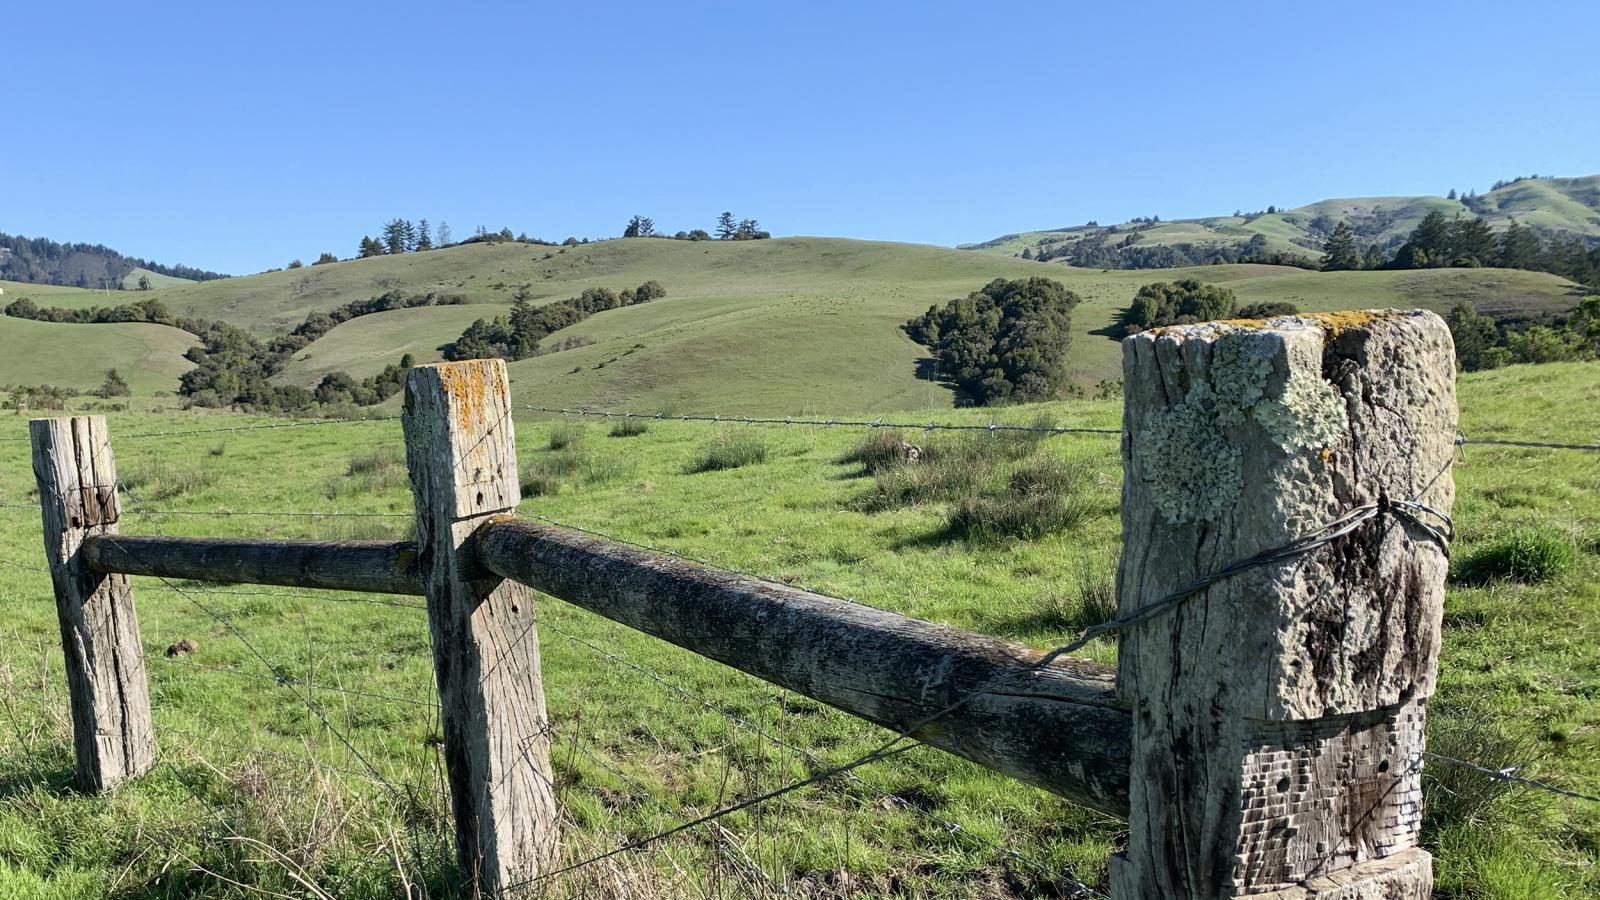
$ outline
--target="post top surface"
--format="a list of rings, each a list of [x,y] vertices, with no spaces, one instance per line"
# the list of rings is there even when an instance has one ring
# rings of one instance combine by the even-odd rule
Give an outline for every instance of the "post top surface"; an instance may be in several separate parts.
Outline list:
[[[1434,313],[1421,309],[1404,310],[1387,308],[1368,310],[1354,310],[1280,316],[1262,319],[1230,319],[1157,327],[1126,337],[1124,341],[1151,340],[1164,337],[1181,339],[1215,340],[1229,334],[1242,333],[1271,333],[1292,334],[1318,331],[1330,337],[1350,329],[1364,328],[1380,322],[1437,319]]]

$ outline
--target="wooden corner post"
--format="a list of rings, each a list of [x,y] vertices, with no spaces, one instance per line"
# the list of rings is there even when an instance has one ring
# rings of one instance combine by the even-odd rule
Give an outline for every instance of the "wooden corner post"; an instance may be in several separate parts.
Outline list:
[[[1388,503],[1413,499],[1448,514],[1455,493],[1449,470],[1456,428],[1453,345],[1445,323],[1432,313],[1385,311],[1166,328],[1125,339],[1124,547],[1119,574],[1119,608],[1123,616],[1227,565],[1285,545],[1354,509],[1377,506],[1354,531],[1312,551],[1235,574],[1121,636],[1117,687],[1133,713],[1129,849],[1113,858],[1111,883],[1116,900],[1250,898],[1345,900],[1426,900],[1432,893],[1431,857],[1417,846],[1425,701],[1434,689],[1447,558],[1442,542]]]
[[[78,784],[85,791],[100,792],[146,771],[153,764],[155,750],[142,645],[128,576],[89,571],[79,551],[87,536],[117,533],[120,510],[115,469],[105,419],[99,416],[31,420],[30,427],[34,471],[40,495],[45,550],[54,587],[66,665]]]
[[[469,895],[495,895],[546,871],[558,850],[556,812],[549,752],[549,736],[531,589],[488,572],[476,563],[472,533],[493,515],[513,513],[520,496],[507,374],[501,360],[475,360],[413,368],[407,380],[403,417],[408,463],[415,500],[421,570],[424,575],[459,863]]]

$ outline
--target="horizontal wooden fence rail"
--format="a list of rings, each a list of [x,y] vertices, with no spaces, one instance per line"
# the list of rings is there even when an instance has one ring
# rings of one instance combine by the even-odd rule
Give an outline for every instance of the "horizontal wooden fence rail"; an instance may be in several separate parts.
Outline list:
[[[1432,891],[1431,857],[1417,846],[1425,705],[1434,688],[1447,557],[1443,534],[1415,517],[1449,513],[1455,428],[1454,365],[1448,330],[1433,314],[1387,311],[1161,329],[1124,340],[1123,537],[1118,604],[1116,669],[722,570],[587,533],[521,519],[508,378],[499,359],[416,367],[409,373],[402,419],[417,517],[416,542],[248,540],[120,535],[115,473],[103,418],[35,421],[34,458],[68,669],[80,782],[98,791],[146,771],[155,753],[130,575],[426,596],[457,856],[468,895],[515,896],[520,887],[563,870],[533,594],[536,590],[1129,823],[1127,850],[1112,857],[1109,882],[1115,899],[1425,900]]]
[[[97,572],[226,583],[242,583],[357,592],[424,595],[423,580],[417,565],[418,549],[415,542],[274,540],[197,537],[176,537],[117,534],[86,537],[81,550],[84,566]]]
[[[501,515],[481,525],[474,537],[481,565],[499,575],[898,732],[932,716],[981,686],[998,685],[913,735],[926,743],[1117,817],[1127,817],[1130,718],[1116,695],[1114,667],[1064,657],[1039,667],[1040,652],[1002,640],[723,571],[581,533]],[[84,564],[94,572],[414,595],[425,593],[414,567],[415,543],[271,541],[116,534],[88,538],[83,545]]]

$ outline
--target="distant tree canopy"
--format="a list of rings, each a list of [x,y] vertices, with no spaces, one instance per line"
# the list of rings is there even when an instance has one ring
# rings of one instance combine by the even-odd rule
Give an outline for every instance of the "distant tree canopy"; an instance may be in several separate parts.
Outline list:
[[[1591,287],[1600,287],[1600,244],[1575,236],[1568,238],[1554,236],[1543,242],[1535,231],[1513,220],[1498,236],[1484,218],[1457,216],[1449,220],[1440,212],[1434,211],[1427,214],[1384,267],[1392,269],[1493,266],[1548,272]]]
[[[996,279],[968,296],[935,306],[901,326],[909,337],[933,351],[939,375],[953,382],[966,397],[979,406],[1055,398],[1066,383],[1065,360],[1070,341],[1071,312],[1081,299],[1059,282],[1038,276],[1016,280]]]
[[[1557,315],[1510,317],[1501,320],[1479,313],[1469,303],[1463,302],[1452,308],[1446,318],[1455,346],[1458,367],[1466,371],[1491,369],[1514,363],[1535,363],[1600,359],[1600,297],[1588,297],[1568,313]]]
[[[43,238],[29,238],[0,233],[0,279],[23,282],[92,288],[120,288],[122,280],[136,269],[145,269],[158,274],[198,281],[224,278],[226,275],[181,265],[167,265],[123,255],[103,245],[79,243],[61,243]]]
[[[1236,316],[1237,302],[1231,290],[1215,285],[1204,283],[1192,277],[1177,281],[1147,284],[1138,289],[1132,304],[1120,315],[1123,334],[1131,334],[1157,327],[1227,318]]]
[[[533,305],[531,292],[524,286],[514,294],[510,315],[492,320],[477,319],[454,341],[439,348],[445,358],[451,360],[499,357],[510,361],[539,354],[541,341],[551,333],[578,323],[596,313],[652,301],[666,296],[666,291],[659,282],[650,279],[636,288],[615,292],[608,288],[589,288],[576,297],[539,306]]]

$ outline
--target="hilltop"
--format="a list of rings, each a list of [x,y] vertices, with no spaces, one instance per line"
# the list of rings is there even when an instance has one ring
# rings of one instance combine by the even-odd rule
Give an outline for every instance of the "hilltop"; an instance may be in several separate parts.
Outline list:
[[[153,284],[169,284],[225,278],[222,274],[182,265],[169,266],[125,255],[103,245],[82,243],[62,243],[44,238],[29,238],[0,232],[0,279],[29,283],[87,288],[138,288],[141,276]]]
[[[1296,208],[1167,221],[1155,217],[1111,225],[1090,224],[1010,234],[961,248],[1011,256],[1047,254],[1054,261],[1117,268],[1157,268],[1173,265],[1210,263],[1224,248],[1258,258],[1276,254],[1302,255],[1315,260],[1332,230],[1340,221],[1350,225],[1362,247],[1371,245],[1390,255],[1429,212],[1439,212],[1447,218],[1479,216],[1498,230],[1515,220],[1542,238],[1600,238],[1600,175],[1571,178],[1525,178],[1502,184],[1482,195],[1440,196],[1389,196],[1328,199]]]
[[[550,336],[547,346],[575,336],[592,344],[519,361],[509,367],[520,397],[548,406],[589,404],[738,413],[875,413],[952,405],[950,390],[924,377],[926,352],[898,328],[932,304],[969,293],[995,278],[1049,274],[1084,297],[1074,316],[1069,364],[1075,383],[1092,392],[1099,380],[1120,378],[1119,350],[1108,326],[1142,283],[1190,276],[1231,287],[1243,303],[1286,299],[1309,311],[1356,307],[1424,307],[1442,311],[1464,299],[1489,312],[1570,309],[1583,289],[1554,275],[1505,269],[1321,272],[1269,265],[1216,265],[1158,272],[1074,269],[940,247],[821,238],[735,242],[619,239],[562,248],[506,242],[360,259],[221,280],[153,286],[150,291],[110,292],[6,283],[3,301],[28,296],[41,306],[107,306],[153,298],[179,314],[226,321],[266,338],[284,334],[311,314],[394,290],[457,295],[463,303],[375,313],[344,322],[296,353],[278,381],[310,387],[333,369],[364,379],[411,352],[419,363],[440,359],[437,349],[477,318],[505,314],[515,289],[526,284],[538,303],[564,299],[591,287],[628,288],[652,278],[666,286],[668,297],[646,304],[603,312]],[[91,390],[107,366],[123,368],[137,391],[174,390],[192,337],[165,326],[121,324],[79,325],[0,320],[0,384],[53,382]]]

